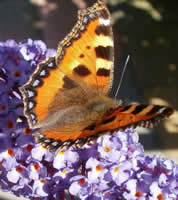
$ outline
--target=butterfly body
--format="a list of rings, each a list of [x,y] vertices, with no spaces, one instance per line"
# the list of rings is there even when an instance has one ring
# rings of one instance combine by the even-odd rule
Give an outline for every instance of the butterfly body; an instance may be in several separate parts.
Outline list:
[[[39,64],[27,83],[20,88],[24,102],[24,113],[28,120],[29,127],[33,129],[39,128],[34,135],[36,142],[39,142],[53,150],[64,146],[68,147],[72,145],[81,146],[86,143],[92,142],[102,135],[108,133],[110,134],[118,130],[136,126],[151,127],[159,121],[172,114],[173,109],[165,106],[136,104],[123,106],[119,104],[119,102],[107,96],[112,86],[113,76],[113,65],[114,61],[113,50],[113,37],[111,25],[111,19],[110,14],[105,4],[102,0],[98,0],[92,7],[79,11],[77,23],[72,30],[59,44],[56,57],[51,57]]]
[[[41,130],[53,130],[57,129],[59,133],[60,132],[74,132],[72,131],[82,132],[87,127],[93,124],[93,123],[98,124],[102,121],[103,117],[105,116],[118,106],[118,102],[108,97],[101,94],[97,94],[97,91],[90,91],[92,90],[85,91],[81,89],[77,88],[78,89],[68,93],[68,90],[61,95],[56,97],[55,103],[51,102],[53,103],[49,106],[49,112],[47,117],[41,122],[36,125],[36,128],[41,128]],[[61,105],[63,101],[63,106]],[[58,105],[59,102],[59,107]]]

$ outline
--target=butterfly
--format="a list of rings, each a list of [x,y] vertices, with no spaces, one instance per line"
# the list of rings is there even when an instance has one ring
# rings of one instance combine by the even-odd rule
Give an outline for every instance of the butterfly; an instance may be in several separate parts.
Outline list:
[[[173,112],[173,108],[157,105],[148,105],[140,104],[122,105],[117,101],[107,96],[112,86],[113,78],[114,48],[110,14],[105,4],[102,0],[98,0],[93,6],[87,8],[79,11],[78,16],[78,20],[71,32],[58,44],[57,53],[55,57],[51,57],[39,64],[27,83],[20,88],[23,97],[24,107],[24,113],[28,121],[29,127],[38,130],[34,133],[35,141],[47,147],[52,150],[73,145],[80,147],[86,143],[91,143],[104,134],[108,134],[131,127],[135,127],[139,126],[146,127],[151,127],[162,119],[171,115]]]

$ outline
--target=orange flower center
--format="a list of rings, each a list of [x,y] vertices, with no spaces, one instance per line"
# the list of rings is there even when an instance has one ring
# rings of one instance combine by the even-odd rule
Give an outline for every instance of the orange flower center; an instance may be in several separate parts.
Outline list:
[[[31,133],[31,129],[27,128],[25,128],[24,131],[25,134],[28,135]]]
[[[142,195],[142,193],[140,191],[136,191],[135,196],[137,197],[141,197]]]
[[[20,167],[16,167],[16,171],[20,173],[24,172],[24,169]]]
[[[78,180],[78,183],[82,185],[85,184],[85,180],[86,179],[82,178]]]
[[[158,200],[163,200],[164,198],[163,194],[158,194],[157,197]]]
[[[13,127],[13,123],[10,121],[8,121],[6,125],[6,126],[8,129],[12,129]]]
[[[110,152],[110,147],[108,146],[103,147],[105,148],[105,152]]]
[[[115,166],[114,173],[116,173],[120,170],[118,169],[120,168],[116,167]]]
[[[34,163],[36,164],[33,165],[35,170],[39,170],[39,168],[40,168],[38,164]]]
[[[102,170],[104,168],[100,165],[97,165],[96,168],[97,173],[98,172]]]
[[[8,153],[11,157],[12,155],[13,157],[14,153],[12,149],[8,149]]]

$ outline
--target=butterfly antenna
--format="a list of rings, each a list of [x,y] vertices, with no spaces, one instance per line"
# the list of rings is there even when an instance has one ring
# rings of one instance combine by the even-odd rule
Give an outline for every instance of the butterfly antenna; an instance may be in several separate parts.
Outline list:
[[[114,98],[116,99],[117,96],[121,86],[124,74],[128,63],[130,58],[130,55],[128,55],[126,61],[122,72],[120,81],[116,92]]]

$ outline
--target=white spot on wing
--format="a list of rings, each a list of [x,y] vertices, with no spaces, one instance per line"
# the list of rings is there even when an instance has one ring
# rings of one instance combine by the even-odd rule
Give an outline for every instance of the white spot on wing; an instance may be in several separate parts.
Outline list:
[[[40,81],[38,79],[34,81],[32,85],[34,87],[35,87],[39,85]]]
[[[40,134],[39,137],[40,139],[44,138],[44,135]]]
[[[163,113],[164,111],[165,109],[166,111],[166,107],[162,107],[164,108],[160,108],[159,113]]]
[[[77,34],[74,36],[75,39],[79,37],[79,33],[75,33]]]
[[[33,121],[35,119],[35,115],[34,114],[30,114],[30,115]]]
[[[59,143],[56,141],[55,140],[52,144],[52,146],[57,146]]]
[[[83,21],[86,25],[88,22],[88,18],[86,17],[84,17]]]
[[[111,25],[110,24],[110,19],[99,18],[100,25],[101,24],[107,26]]]
[[[52,63],[51,61],[48,65],[48,67],[54,67],[53,61]]]
[[[93,14],[89,14],[89,17],[92,19],[96,18],[95,17],[95,15]]]
[[[43,142],[48,143],[52,142],[51,141],[50,139],[47,139]]]
[[[71,44],[71,42],[68,42],[66,45],[68,48]]]
[[[34,120],[32,121],[33,125],[36,124],[36,120]]]
[[[82,31],[85,30],[85,26],[81,26],[80,30]]]
[[[30,90],[27,90],[28,96],[28,98],[30,98],[34,96],[34,92]]]
[[[30,101],[28,105],[29,109],[32,109],[34,107],[34,103]]]
[[[40,73],[40,76],[45,76],[46,75],[46,71],[44,70],[43,69]]]

